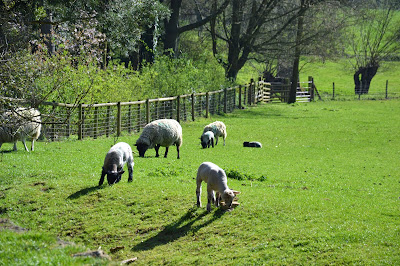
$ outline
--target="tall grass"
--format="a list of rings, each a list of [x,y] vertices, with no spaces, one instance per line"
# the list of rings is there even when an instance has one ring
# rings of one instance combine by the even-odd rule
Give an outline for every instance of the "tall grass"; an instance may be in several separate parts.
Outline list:
[[[144,158],[135,157],[134,181],[128,184],[126,172],[121,182],[113,186],[97,187],[105,154],[116,141],[125,141],[132,145],[139,135],[93,140],[37,143],[35,152],[24,152],[19,142],[19,152],[9,152],[13,145],[3,144],[0,156],[0,217],[30,230],[24,233],[4,232],[0,233],[0,265],[95,263],[94,260],[83,262],[71,257],[72,253],[88,249],[103,249],[115,262],[138,256],[137,263],[142,265],[157,264],[347,264],[400,264],[400,235],[398,219],[400,173],[398,166],[400,121],[398,100],[387,101],[323,102],[289,105],[262,105],[225,115],[182,124],[184,137],[180,160],[176,160],[176,150],[171,147],[168,158],[154,158],[155,150],[149,150]],[[203,161],[212,161],[226,170],[247,178],[227,180],[229,187],[243,192],[239,196],[240,206],[228,213],[213,207],[211,214],[203,208],[195,207],[195,177],[197,168]],[[228,129],[226,146],[219,144],[213,149],[201,149],[199,138],[204,125],[217,119],[224,121]],[[263,149],[242,148],[242,141],[262,141]],[[57,244],[56,237],[78,244],[64,247]],[[206,203],[206,189],[203,183],[202,203]]]

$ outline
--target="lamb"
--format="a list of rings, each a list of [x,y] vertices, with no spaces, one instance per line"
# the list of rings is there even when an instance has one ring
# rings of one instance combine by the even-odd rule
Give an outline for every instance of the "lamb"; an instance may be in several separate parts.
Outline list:
[[[13,151],[17,151],[17,146],[16,144],[18,140],[22,141],[26,151],[30,152],[26,145],[25,138],[32,138],[31,149],[34,152],[34,142],[39,138],[41,131],[41,114],[37,109],[31,108],[18,107],[13,111],[8,111],[2,114],[1,118],[3,122],[0,126],[0,148],[3,143],[14,143]]]
[[[209,162],[203,162],[198,169],[196,181],[197,185],[196,193],[197,199],[197,206],[201,208],[200,194],[201,196],[201,184],[203,180],[207,185],[207,190],[208,196],[207,211],[210,212],[211,210],[211,203],[214,203],[216,207],[219,207],[220,202],[223,201],[228,208],[231,208],[235,195],[240,194],[240,192],[229,189],[227,185],[227,177],[224,170],[218,166],[213,163]],[[216,200],[215,198],[214,191],[216,191]]]
[[[120,182],[122,174],[125,172],[122,167],[126,164],[129,172],[128,182],[132,182],[133,172],[133,166],[134,166],[132,150],[129,144],[123,142],[119,142],[110,148],[110,149],[106,155],[102,169],[101,177],[99,181],[99,186],[103,185],[105,175],[107,175],[107,180],[109,185]]]
[[[224,123],[220,121],[216,121],[204,127],[203,133],[205,133],[208,131],[212,131],[215,137],[216,142],[215,143],[216,146],[218,143],[218,137],[222,136],[224,141],[224,147],[225,145],[225,140],[227,136],[227,134],[226,127]]]
[[[203,149],[208,148],[209,148],[211,144],[214,149],[214,133],[212,131],[208,131],[204,133],[203,133],[201,137],[200,136],[201,144]]]
[[[243,142],[243,147],[249,147],[262,148],[262,144],[261,143],[256,141],[251,141],[253,142]]]
[[[159,150],[160,146],[166,147],[165,153],[164,157],[167,158],[168,150],[169,146],[176,145],[177,149],[177,158],[180,159],[180,148],[182,144],[182,128],[180,124],[176,120],[172,119],[159,119],[161,120],[156,120],[148,124],[144,127],[143,131],[140,136],[135,145],[137,148],[140,157],[144,157],[145,152],[149,149],[155,148],[156,152],[156,157],[159,157]]]

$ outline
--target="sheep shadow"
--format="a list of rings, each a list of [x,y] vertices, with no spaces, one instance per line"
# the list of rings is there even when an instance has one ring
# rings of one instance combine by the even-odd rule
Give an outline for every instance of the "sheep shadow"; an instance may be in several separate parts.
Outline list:
[[[160,232],[156,235],[140,243],[131,249],[134,251],[141,251],[150,250],[158,246],[167,244],[176,240],[190,233],[194,233],[204,227],[209,225],[213,222],[221,217],[226,212],[220,208],[216,210],[211,218],[198,225],[194,226],[192,225],[197,221],[202,219],[209,213],[205,210],[199,215],[195,214],[197,207],[193,207],[178,220],[169,224]]]
[[[76,199],[82,196],[84,196],[91,193],[96,190],[101,189],[101,187],[99,186],[93,186],[91,187],[85,188],[78,191],[68,196],[67,199]]]

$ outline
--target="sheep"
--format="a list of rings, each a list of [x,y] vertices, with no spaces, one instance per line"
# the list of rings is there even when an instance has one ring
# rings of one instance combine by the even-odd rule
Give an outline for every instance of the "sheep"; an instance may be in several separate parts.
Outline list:
[[[0,126],[0,148],[3,143],[14,143],[13,151],[17,151],[17,146],[16,144],[18,140],[22,141],[26,151],[30,152],[25,141],[26,138],[32,138],[31,149],[34,152],[34,142],[39,138],[41,131],[41,114],[37,109],[31,108],[18,107],[13,111],[8,111],[2,114],[1,118],[3,122]]]
[[[249,147],[262,148],[262,144],[261,143],[256,141],[251,141],[253,142],[243,142],[243,147]]]
[[[220,121],[216,121],[204,127],[203,133],[207,132],[208,131],[212,131],[215,137],[216,142],[215,143],[216,146],[218,143],[218,137],[222,136],[224,141],[224,147],[225,145],[225,140],[227,136],[227,134],[226,127],[224,123]]]
[[[129,144],[124,142],[119,142],[110,148],[105,157],[104,163],[102,169],[101,177],[99,181],[99,186],[103,185],[105,175],[107,175],[107,180],[109,185],[120,182],[122,174],[125,172],[122,167],[126,164],[129,172],[128,182],[132,182],[133,172],[133,166],[134,166],[132,150]]]
[[[211,144],[214,149],[214,133],[212,131],[208,131],[204,133],[203,133],[201,137],[200,136],[201,144],[203,149],[205,148],[209,148]]]
[[[211,210],[211,203],[214,203],[216,207],[219,207],[220,202],[223,201],[228,208],[231,208],[233,200],[236,194],[240,194],[240,192],[229,189],[227,185],[227,177],[224,170],[215,164],[210,162],[203,162],[198,169],[197,174],[196,180],[197,186],[196,192],[197,200],[197,207],[201,207],[200,194],[201,196],[201,184],[203,180],[207,185],[207,190],[208,196],[207,211],[210,212]],[[215,198],[214,191],[216,191],[216,200]]]
[[[160,146],[166,147],[165,153],[164,157],[167,158],[168,150],[169,146],[176,145],[177,149],[177,159],[180,159],[180,148],[182,144],[182,128],[180,124],[176,120],[172,119],[159,119],[161,120],[156,120],[148,124],[144,127],[143,131],[140,136],[135,145],[137,148],[140,157],[144,157],[145,152],[149,149],[155,148],[156,152],[156,157],[159,157],[159,150]]]

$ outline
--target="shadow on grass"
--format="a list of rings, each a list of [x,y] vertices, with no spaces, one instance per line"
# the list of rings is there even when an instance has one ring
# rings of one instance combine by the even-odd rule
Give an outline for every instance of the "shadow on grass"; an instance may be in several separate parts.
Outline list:
[[[82,196],[84,196],[91,193],[92,192],[96,190],[101,189],[101,186],[94,186],[86,188],[85,188],[78,191],[74,193],[67,197],[67,199],[76,199]]]
[[[139,244],[132,248],[132,251],[143,251],[152,249],[158,246],[167,244],[176,240],[186,235],[190,232],[193,233],[210,224],[221,217],[226,212],[220,209],[215,211],[212,217],[200,224],[193,226],[196,221],[199,221],[209,213],[205,209],[203,213],[197,215],[195,214],[197,207],[193,207],[184,215],[178,220],[169,224],[160,232],[156,235]]]

